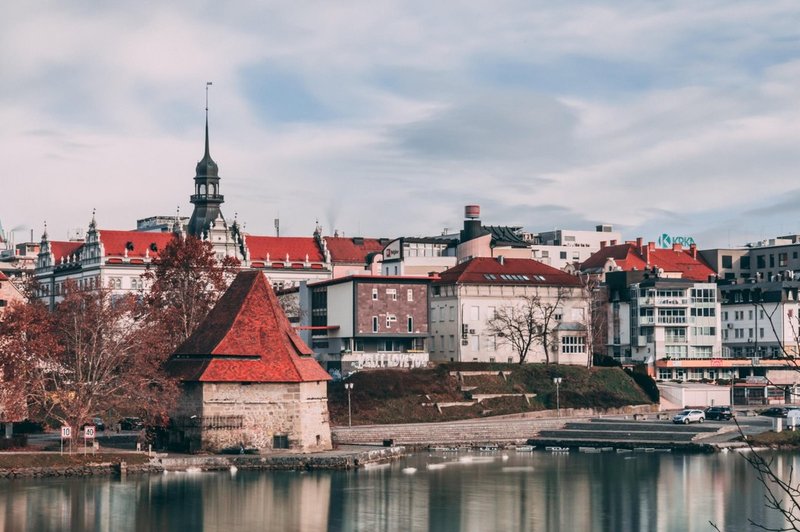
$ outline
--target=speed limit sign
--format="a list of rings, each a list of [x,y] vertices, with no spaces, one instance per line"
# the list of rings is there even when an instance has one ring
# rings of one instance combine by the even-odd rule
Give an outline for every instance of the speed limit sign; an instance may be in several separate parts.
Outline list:
[[[95,436],[95,426],[86,426],[84,429],[84,434],[86,439],[93,439]]]
[[[67,439],[71,438],[71,427],[69,426],[62,426],[61,429],[61,438],[63,439]]]

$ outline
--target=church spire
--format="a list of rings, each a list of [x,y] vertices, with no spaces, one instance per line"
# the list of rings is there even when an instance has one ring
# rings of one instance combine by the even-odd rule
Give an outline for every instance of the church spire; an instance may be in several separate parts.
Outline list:
[[[195,188],[194,194],[190,198],[194,208],[188,227],[188,233],[193,236],[200,237],[207,232],[212,222],[218,218],[224,220],[219,207],[224,201],[224,196],[219,193],[219,182],[218,167],[210,155],[208,108],[208,89],[212,82],[207,82],[206,86],[205,149],[203,159],[196,165]]]

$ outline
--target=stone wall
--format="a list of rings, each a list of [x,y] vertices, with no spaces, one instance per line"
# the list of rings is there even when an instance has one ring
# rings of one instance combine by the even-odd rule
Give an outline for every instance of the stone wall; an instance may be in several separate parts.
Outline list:
[[[330,425],[327,404],[327,390],[325,382],[301,383],[204,383],[200,385],[187,385],[174,413],[172,443],[178,445],[183,444],[190,453],[202,449],[214,452],[237,447],[256,448],[262,451],[273,450],[274,436],[287,436],[290,451],[311,452],[331,449]]]

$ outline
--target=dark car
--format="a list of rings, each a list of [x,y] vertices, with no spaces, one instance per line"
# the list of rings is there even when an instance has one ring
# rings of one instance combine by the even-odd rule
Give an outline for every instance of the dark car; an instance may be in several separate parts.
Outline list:
[[[786,417],[787,413],[789,409],[784,407],[771,407],[761,412],[760,415],[770,417]]]
[[[140,418],[136,417],[127,417],[121,419],[119,423],[121,430],[140,430],[144,428],[144,423]]]
[[[94,426],[97,431],[105,431],[105,425],[103,421],[100,417],[93,417],[90,422],[83,424],[81,428],[85,428],[87,426]]]
[[[711,420],[729,420],[733,418],[733,413],[730,407],[726,406],[713,406],[706,409],[705,412],[706,419]]]

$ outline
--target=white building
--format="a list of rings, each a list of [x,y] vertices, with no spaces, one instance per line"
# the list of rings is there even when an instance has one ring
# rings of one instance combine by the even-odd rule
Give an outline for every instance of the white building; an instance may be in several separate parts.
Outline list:
[[[440,237],[402,237],[391,241],[383,250],[383,258],[381,274],[385,276],[427,276],[431,273],[438,273],[455,266],[457,260],[455,253],[458,240],[455,235],[444,235]]]
[[[583,297],[580,280],[576,277],[529,259],[479,257],[468,260],[442,273],[432,286],[430,320],[430,346],[431,360],[443,361],[490,362],[519,362],[519,355],[506,342],[489,331],[488,322],[499,308],[519,305],[524,297],[537,295],[544,300],[557,301],[559,290],[564,295],[555,330],[556,340],[551,348],[550,361],[555,363],[585,365],[589,362],[586,336],[589,299]],[[545,356],[542,346],[536,344],[527,355],[526,362],[545,362]]]
[[[652,374],[659,379],[720,378],[724,376],[712,369],[711,360],[722,358],[720,303],[716,283],[685,279],[660,277],[658,271],[609,272],[606,276],[609,296],[608,321],[609,354],[624,363],[645,363]],[[683,361],[704,360],[705,364],[692,364],[692,373],[688,375]]]
[[[524,238],[530,242],[533,259],[558,269],[563,269],[568,265],[581,264],[604,245],[612,246],[621,241],[621,233],[613,231],[612,225],[598,225],[594,231],[557,229],[552,231],[537,233],[523,233]]]

